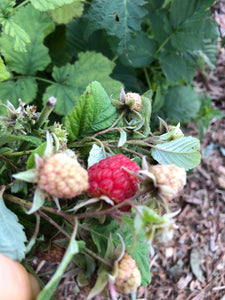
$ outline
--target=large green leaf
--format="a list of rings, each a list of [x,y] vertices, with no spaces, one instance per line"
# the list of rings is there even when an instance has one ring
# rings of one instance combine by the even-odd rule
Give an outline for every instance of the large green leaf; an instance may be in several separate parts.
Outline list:
[[[47,88],[43,100],[45,104],[49,97],[53,96],[57,98],[57,103],[55,107],[55,112],[61,115],[65,115],[71,112],[71,111],[78,101],[79,97],[85,90],[88,84],[93,81],[96,80],[100,82],[106,91],[106,92],[111,93],[117,97],[119,96],[120,90],[122,84],[118,81],[114,80],[109,76],[112,71],[114,67],[114,63],[109,60],[100,53],[90,52],[86,52],[84,53],[80,53],[78,61],[74,65],[68,64],[60,68],[54,67],[52,75],[56,82],[56,83],[51,85]]]
[[[163,71],[169,81],[174,82],[185,79],[187,82],[191,82],[195,74],[196,70],[197,55],[186,53],[182,53],[182,54],[174,52],[175,51],[171,52],[167,51],[168,52],[163,52],[158,55],[159,60]]]
[[[21,77],[17,80],[16,81],[12,81],[0,82],[0,98],[5,104],[8,99],[16,108],[18,105],[18,99],[20,99],[24,102],[26,103],[30,103],[36,97],[37,89],[37,85],[36,80],[29,76],[25,77]]]
[[[0,202],[0,253],[1,253],[13,259],[14,260],[20,261],[25,257],[25,253],[26,249],[25,243],[27,239],[23,230],[23,226],[22,225],[18,223],[18,217],[10,210],[6,207],[2,197],[1,195]]]
[[[182,2],[178,0],[171,1],[170,15],[170,19],[172,27],[171,30],[173,34],[172,35],[171,40],[172,44],[177,50],[181,51],[185,51],[189,50],[192,51],[200,49],[203,45],[204,28],[204,24],[203,20],[205,16],[205,9],[203,5],[203,0],[183,0]]]
[[[1,0],[0,5],[0,22],[2,26],[2,32],[14,38],[14,50],[17,51],[22,52],[26,52],[26,45],[31,42],[30,41],[30,37],[29,36],[24,29],[19,26],[14,20],[14,16],[15,14],[13,8],[16,4],[16,0]]]
[[[5,60],[10,69],[18,73],[29,75],[33,75],[39,70],[44,70],[46,66],[50,63],[50,58],[48,54],[48,49],[43,45],[43,41],[46,35],[47,35],[54,30],[54,24],[51,20],[46,13],[37,11],[31,5],[27,5],[24,7],[19,9],[14,16],[13,21],[19,26],[29,35],[31,42],[27,46],[27,52],[23,53],[19,53],[14,51],[14,38],[7,35],[3,33],[0,39],[1,46],[1,50]]]
[[[94,0],[91,4],[88,14],[88,27],[87,32],[91,33],[96,30],[100,29],[104,29],[109,35],[116,36],[120,41],[118,49],[118,53],[122,53],[123,50],[129,48],[129,42],[132,37],[132,34],[135,34],[141,30],[141,24],[143,17],[147,14],[147,10],[143,7],[146,2],[143,0],[139,0],[138,3],[134,0],[128,0],[124,1],[118,0],[110,1],[112,0],[101,0],[103,1]]]
[[[152,148],[151,154],[156,161],[161,164],[173,164],[182,167],[187,170],[195,168],[199,164],[201,159],[200,148],[200,143],[198,139],[190,136],[188,137],[184,137],[178,138],[174,140],[160,144],[155,145],[155,148]]]
[[[87,136],[92,134],[95,132],[100,131],[108,127],[116,120],[117,116],[116,109],[112,104],[109,97],[99,82],[93,81],[87,88],[85,92],[81,97],[77,105],[74,109],[73,112],[66,117],[66,127],[69,134],[69,139],[74,140],[78,137]]]
[[[189,122],[191,118],[194,118],[198,112],[198,111],[200,107],[200,102],[198,94],[194,90],[192,87],[188,86],[176,86],[169,89],[167,94],[165,96],[165,101],[164,105],[163,110],[166,114],[167,118],[172,122],[178,123],[179,122]]]

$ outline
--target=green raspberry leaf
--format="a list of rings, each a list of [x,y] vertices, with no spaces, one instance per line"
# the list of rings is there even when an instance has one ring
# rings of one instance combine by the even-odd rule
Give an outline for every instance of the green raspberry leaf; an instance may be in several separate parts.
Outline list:
[[[95,80],[99,81],[108,93],[112,93],[116,96],[119,96],[120,89],[122,84],[118,81],[112,79],[109,75],[111,74],[115,64],[99,53],[91,52],[85,52],[78,55],[78,60],[74,65],[68,64],[60,68],[56,67],[53,68],[53,73],[52,75],[56,82],[47,88],[43,98],[44,103],[46,103],[49,97],[53,96],[57,98],[57,103],[55,107],[55,112],[61,115],[65,115],[71,112],[73,108],[77,103],[80,96],[85,90],[89,83]]]
[[[81,97],[78,103],[75,107],[73,112],[66,117],[66,128],[69,133],[69,139],[74,140],[78,138],[90,135],[96,132],[104,129],[109,127],[115,121],[117,117],[116,109],[112,104],[109,97],[104,89],[99,82],[95,81],[88,86],[85,92]]]
[[[17,80],[16,81],[12,81],[0,82],[0,99],[6,104],[7,100],[11,100],[10,101],[16,108],[18,105],[18,99],[20,99],[27,104],[31,102],[31,101],[35,99],[37,91],[37,84],[34,78],[33,78],[29,76],[25,77],[21,77]]]
[[[190,136],[188,137],[183,137],[167,142],[155,145],[151,152],[152,156],[158,163],[163,164],[173,164],[182,167],[186,170],[189,170],[194,168],[199,164],[201,159],[200,148],[200,143],[198,139]]]
[[[190,119],[195,117],[197,114],[200,108],[200,101],[198,93],[191,87],[189,86],[174,86],[168,90],[168,92],[165,96],[165,103],[163,107],[163,112],[165,112],[168,119],[172,122],[178,123],[179,122],[185,123],[190,121]]]
[[[136,1],[134,0],[121,1],[119,0],[110,1],[112,0],[94,0],[91,4],[88,14],[88,25],[87,32],[91,33],[97,30],[102,29],[106,30],[107,34],[113,36],[117,37],[120,41],[118,47],[118,54],[121,54],[123,51],[128,49],[130,40],[132,39],[134,34],[141,31],[141,24],[143,17],[147,14],[147,10],[143,6],[147,3],[143,0]]]
[[[6,19],[2,22],[3,29],[3,32],[7,35],[11,36],[13,39],[13,50],[15,51],[22,52],[26,52],[27,50],[26,48],[27,44],[31,42],[29,35],[26,32],[23,28],[22,28],[10,18]]]
[[[0,39],[1,46],[1,50],[5,60],[10,69],[18,73],[26,75],[34,75],[38,71],[44,70],[46,66],[50,63],[50,58],[48,54],[48,49],[43,45],[43,41],[46,35],[47,35],[53,31],[55,26],[54,24],[46,13],[35,10],[32,6],[29,4],[24,7],[20,8],[13,17],[13,19],[17,25],[25,31],[29,35],[30,39],[30,43],[26,45],[26,52],[21,53],[15,52],[14,48],[15,38],[8,36],[4,31]]]
[[[0,202],[0,253],[1,253],[13,259],[14,260],[21,261],[25,256],[26,246],[25,248],[25,243],[27,239],[23,230],[23,226],[22,225],[18,223],[18,217],[10,210],[6,207],[2,197],[1,195]]]

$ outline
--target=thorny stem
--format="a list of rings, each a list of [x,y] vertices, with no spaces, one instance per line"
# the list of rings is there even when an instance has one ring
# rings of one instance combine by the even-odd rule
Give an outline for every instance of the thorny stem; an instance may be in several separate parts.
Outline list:
[[[50,97],[47,102],[42,111],[34,126],[34,129],[39,129],[48,117],[52,111],[55,105],[56,105],[57,99],[54,97]]]

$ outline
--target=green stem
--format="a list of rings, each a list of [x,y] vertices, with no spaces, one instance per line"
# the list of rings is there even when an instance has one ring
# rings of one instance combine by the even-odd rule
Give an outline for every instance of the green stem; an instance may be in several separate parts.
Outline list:
[[[25,0],[25,1],[19,4],[18,6],[14,7],[13,11],[17,11],[16,10],[30,2],[30,0]]]
[[[144,72],[145,76],[149,89],[153,89],[152,88],[150,80],[146,67],[144,67]]]
[[[55,82],[41,77],[35,76],[33,76],[34,79],[44,82],[51,84],[55,84]]]
[[[57,99],[54,97],[50,97],[44,107],[37,121],[34,126],[34,129],[39,129],[48,117],[54,108],[55,104],[56,106]]]
[[[34,151],[32,150],[26,150],[28,151],[24,151],[9,153],[4,153],[4,156],[8,157],[12,157],[25,155],[29,155]]]
[[[155,54],[156,57],[157,55],[161,50],[167,43],[171,38],[173,34],[169,35],[171,36],[168,36],[166,40],[162,43],[158,49]]]

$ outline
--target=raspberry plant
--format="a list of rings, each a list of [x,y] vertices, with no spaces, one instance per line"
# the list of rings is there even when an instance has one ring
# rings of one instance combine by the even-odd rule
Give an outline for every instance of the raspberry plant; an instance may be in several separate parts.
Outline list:
[[[198,139],[183,134],[180,124],[197,117],[201,135],[211,116],[220,117],[220,113],[211,107],[211,100],[197,94],[191,83],[198,65],[204,72],[205,64],[213,69],[217,52],[218,30],[208,11],[214,0],[173,0],[129,1],[93,0],[88,3],[81,0],[56,0],[52,1],[34,0],[2,0],[0,4],[0,153],[1,183],[0,220],[0,252],[18,261],[33,257],[42,245],[42,240],[57,244],[65,254],[55,274],[44,287],[38,299],[50,299],[64,272],[69,273],[71,267],[76,277],[78,288],[86,284],[90,289],[88,300],[100,293],[115,300],[120,263],[128,255],[134,259],[141,276],[141,285],[148,285],[151,281],[148,257],[150,252],[157,251],[156,245],[170,240],[176,227],[176,216],[179,212],[171,211],[171,201],[177,200],[186,182],[186,172],[196,167],[200,161],[200,144]],[[95,174],[97,185],[87,175],[99,164],[104,165],[105,159],[114,161],[110,168]],[[126,158],[127,165],[120,161],[115,169],[113,165],[119,155]],[[120,190],[128,189],[120,196]],[[94,283],[90,280],[96,274]],[[112,190],[106,185],[113,185]],[[124,291],[123,286],[117,291]]]
[[[179,125],[171,126],[159,118],[158,131],[153,132],[150,127],[152,92],[150,91],[138,96],[139,102],[139,112],[134,107],[136,94],[126,93],[122,87],[118,99],[110,98],[98,80],[89,84],[72,111],[65,116],[61,123],[49,124],[49,119],[57,100],[51,97],[39,113],[35,107],[24,103],[20,100],[15,108],[10,101],[4,107],[5,115],[1,117],[2,128],[1,137],[1,193],[0,210],[1,214],[0,225],[0,252],[14,259],[20,261],[33,256],[43,243],[40,238],[56,243],[65,252],[54,276],[44,286],[37,299],[50,299],[64,272],[74,269],[78,288],[89,284],[90,291],[86,299],[91,299],[100,293],[106,297],[117,298],[118,292],[131,293],[135,299],[136,289],[141,285],[148,285],[151,281],[150,270],[148,258],[152,251],[157,251],[157,243],[165,243],[172,238],[176,223],[175,217],[180,211],[171,211],[170,202],[178,198],[186,182],[186,171],[195,168],[200,162],[200,144],[198,139],[183,134]],[[126,272],[127,267],[132,268],[134,272]],[[96,273],[95,282],[89,281]],[[55,238],[58,233],[61,237]]]

